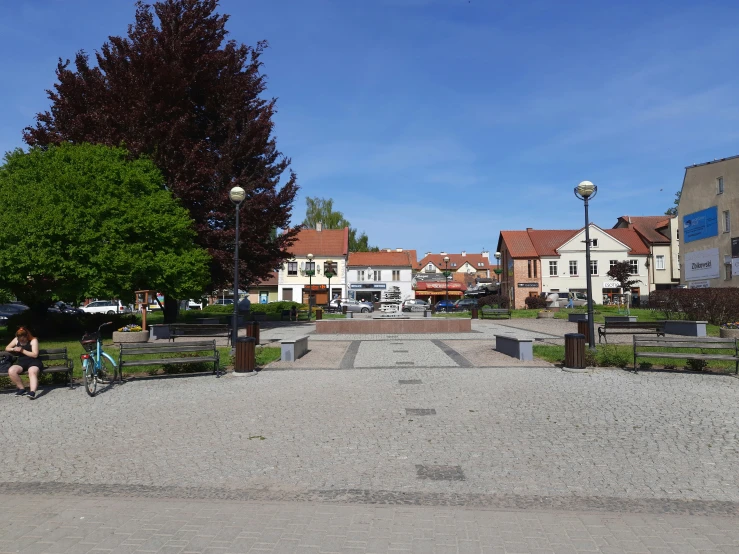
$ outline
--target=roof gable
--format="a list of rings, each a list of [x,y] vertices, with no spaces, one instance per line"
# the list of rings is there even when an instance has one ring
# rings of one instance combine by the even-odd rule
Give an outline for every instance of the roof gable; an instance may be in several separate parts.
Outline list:
[[[411,268],[415,265],[415,261],[408,251],[396,252],[387,252],[380,251],[378,252],[353,252],[349,254],[347,265],[349,267],[396,267]]]
[[[345,257],[348,253],[348,245],[349,227],[335,230],[327,229],[319,231],[311,229],[302,229],[298,234],[291,250],[292,256],[304,256],[310,253],[316,256],[324,257],[327,256]]]

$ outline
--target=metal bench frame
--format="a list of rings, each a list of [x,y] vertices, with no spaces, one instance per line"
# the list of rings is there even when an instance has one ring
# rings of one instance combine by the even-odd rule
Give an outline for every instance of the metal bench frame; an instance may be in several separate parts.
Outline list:
[[[38,359],[44,362],[45,368],[39,375],[50,373],[66,373],[69,387],[73,389],[73,374],[74,362],[68,356],[67,347],[58,348],[39,349]],[[2,372],[0,375],[7,375],[7,372]]]

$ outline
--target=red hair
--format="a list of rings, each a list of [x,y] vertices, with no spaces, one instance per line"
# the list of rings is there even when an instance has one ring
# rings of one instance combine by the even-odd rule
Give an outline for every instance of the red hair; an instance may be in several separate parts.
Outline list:
[[[27,327],[23,326],[20,326],[16,332],[16,339],[20,336],[25,336],[28,338],[29,342],[36,338],[30,331]]]

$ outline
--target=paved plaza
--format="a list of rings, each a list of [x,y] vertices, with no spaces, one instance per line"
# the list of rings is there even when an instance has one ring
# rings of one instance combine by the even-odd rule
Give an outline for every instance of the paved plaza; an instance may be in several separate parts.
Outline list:
[[[103,391],[91,400],[82,389],[49,388],[35,402],[0,393],[3,476],[0,483],[0,552],[359,552],[739,552],[739,379],[728,376],[649,372],[634,374],[609,368],[571,374],[544,363],[489,364],[491,330],[501,323],[481,322],[468,337],[337,337],[310,341],[322,358],[340,359],[334,366],[287,370],[281,362],[256,374],[135,380]],[[286,326],[263,330],[263,343],[297,328]],[[543,328],[519,328],[519,332],[554,337]]]

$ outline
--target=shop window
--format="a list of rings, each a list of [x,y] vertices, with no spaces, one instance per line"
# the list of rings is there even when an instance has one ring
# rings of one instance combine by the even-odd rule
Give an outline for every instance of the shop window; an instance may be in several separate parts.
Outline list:
[[[577,261],[572,259],[569,263],[569,275],[572,276],[577,276],[578,274]]]
[[[657,255],[655,259],[655,269],[660,270],[664,270],[665,268],[665,259],[664,255]]]
[[[365,271],[363,270],[358,270],[357,273],[357,280],[361,282],[365,280]]]
[[[724,182],[723,177],[719,177],[717,180],[717,194],[723,194],[724,190]]]
[[[555,277],[559,274],[558,273],[557,261],[549,261],[549,275]]]
[[[638,262],[638,260],[629,260],[630,270],[630,274],[634,275],[638,275],[639,271]]]
[[[373,281],[379,282],[380,280],[381,282],[381,271],[377,270],[376,270],[372,272],[373,274]]]
[[[287,274],[290,276],[297,276],[298,272],[298,265],[297,261],[292,261],[294,262],[288,262],[287,265]]]
[[[598,261],[596,260],[591,260],[590,265],[590,274],[593,275],[598,275]]]

